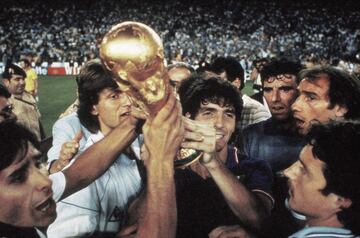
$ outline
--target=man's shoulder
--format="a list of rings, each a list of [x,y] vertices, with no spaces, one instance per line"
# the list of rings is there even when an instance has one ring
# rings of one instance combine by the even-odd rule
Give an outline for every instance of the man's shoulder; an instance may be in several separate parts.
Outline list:
[[[269,119],[248,125],[243,129],[243,135],[248,134],[255,134],[253,133],[257,134],[261,132],[263,132],[265,126],[270,119],[269,117]]]

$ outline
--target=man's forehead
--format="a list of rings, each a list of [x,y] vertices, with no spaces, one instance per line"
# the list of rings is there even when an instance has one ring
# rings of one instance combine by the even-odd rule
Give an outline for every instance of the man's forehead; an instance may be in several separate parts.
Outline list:
[[[314,78],[311,79],[306,77],[301,80],[300,85],[300,89],[308,88],[312,88],[315,90],[326,90],[326,92],[329,88],[329,82],[330,84],[329,78],[325,75],[319,75],[318,77]]]
[[[219,107],[226,110],[228,109],[233,110],[236,108],[233,105],[229,104],[225,104],[225,103],[224,99],[220,99],[216,101],[218,102],[213,102],[209,100],[203,101],[200,106],[200,109],[211,108],[217,108]]]
[[[24,79],[24,77],[22,75],[12,74],[10,80],[17,80]]]

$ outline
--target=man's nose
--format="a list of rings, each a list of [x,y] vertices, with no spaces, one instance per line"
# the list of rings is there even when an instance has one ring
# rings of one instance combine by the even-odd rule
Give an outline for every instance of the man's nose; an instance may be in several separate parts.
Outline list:
[[[300,111],[301,109],[301,96],[299,96],[292,105],[291,107],[292,111]]]
[[[215,119],[215,127],[218,128],[222,128],[223,126],[223,120],[224,120],[222,115],[217,115]]]
[[[52,183],[52,182],[49,178],[47,174],[43,173],[40,169],[35,169],[37,170],[33,173],[35,186],[37,191],[48,193],[51,191]]]
[[[271,97],[272,102],[276,102],[280,100],[280,95],[278,90],[274,90],[272,94],[272,99]]]
[[[294,163],[291,166],[284,170],[284,175],[289,179],[294,179],[296,178],[296,174],[300,168],[300,162],[298,161]]]

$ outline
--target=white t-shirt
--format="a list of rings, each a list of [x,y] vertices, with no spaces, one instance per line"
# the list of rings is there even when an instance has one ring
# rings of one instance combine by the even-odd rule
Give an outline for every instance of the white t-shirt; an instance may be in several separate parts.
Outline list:
[[[53,198],[56,201],[54,202],[58,202],[63,194],[64,190],[65,190],[66,183],[65,174],[64,176],[63,172],[56,172],[58,173],[51,174],[49,177],[52,182]]]

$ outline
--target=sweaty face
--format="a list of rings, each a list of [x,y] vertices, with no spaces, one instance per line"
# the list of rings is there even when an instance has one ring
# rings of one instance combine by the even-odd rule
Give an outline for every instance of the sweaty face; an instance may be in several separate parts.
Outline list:
[[[328,123],[332,119],[342,118],[347,111],[345,108],[338,105],[333,106],[335,107],[330,108],[330,99],[328,94],[329,90],[329,81],[326,76],[322,76],[317,79],[311,81],[305,78],[300,83],[299,87],[299,91],[300,95],[296,100],[292,107],[297,128],[300,134],[307,134],[311,127],[315,123]]]
[[[235,115],[235,110],[233,106],[224,105],[220,106],[219,104],[211,103],[203,103],[200,107],[198,114],[195,116],[195,120],[204,122],[213,123],[215,127],[216,131],[216,151],[219,152],[225,150],[230,139],[235,129],[236,116]]]
[[[2,205],[0,209],[0,221],[9,224],[16,226],[29,227],[37,226],[38,227],[44,227],[49,225],[56,219],[56,205],[52,197],[53,193],[51,187],[52,183],[47,174],[40,170],[36,161],[34,160],[41,154],[30,144],[26,153],[20,152],[12,164],[0,172],[0,185],[1,189],[0,198],[0,202]]]
[[[92,114],[98,116],[100,127],[101,132],[105,135],[121,123],[129,123],[135,125],[137,120],[131,116],[131,102],[128,96],[117,88],[115,89],[111,88],[107,88],[102,90],[99,94],[99,100],[98,104],[94,105],[93,108]]]
[[[332,193],[325,195],[320,191],[326,187],[326,182],[323,171],[325,163],[313,156],[311,145],[306,145],[301,152],[299,160],[283,172],[288,179],[289,193],[289,205],[292,209],[305,215],[306,215],[309,221],[324,220],[329,218],[337,213],[339,208],[337,202],[338,198],[339,197]]]
[[[12,75],[11,79],[9,80],[5,80],[5,84],[7,87],[10,93],[16,95],[20,95],[24,92],[25,88],[25,80],[22,76],[18,75]]]
[[[291,114],[291,106],[296,99],[297,95],[298,95],[297,90],[296,78],[294,75],[290,75],[278,75],[274,77],[270,77],[269,79],[264,81],[263,88],[264,96],[268,105],[273,118],[277,120],[284,120],[288,119]]]

